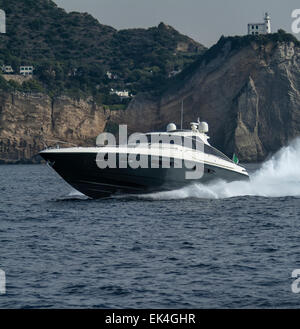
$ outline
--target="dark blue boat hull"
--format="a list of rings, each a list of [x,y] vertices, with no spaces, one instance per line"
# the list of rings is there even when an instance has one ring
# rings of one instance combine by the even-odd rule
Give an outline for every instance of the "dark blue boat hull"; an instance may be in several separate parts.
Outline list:
[[[205,165],[203,175],[200,179],[194,180],[186,179],[186,174],[187,170],[183,165],[183,168],[175,168],[171,166],[171,168],[140,168],[136,169],[128,168],[109,168],[101,169],[97,166],[95,153],[60,153],[42,152],[41,155],[64,180],[77,190],[89,197],[97,199],[111,196],[113,194],[125,193],[128,194],[137,194],[150,193],[158,191],[174,190],[193,183],[206,183],[213,180],[220,179],[228,181],[243,180],[248,179],[248,176],[233,171],[210,165]]]

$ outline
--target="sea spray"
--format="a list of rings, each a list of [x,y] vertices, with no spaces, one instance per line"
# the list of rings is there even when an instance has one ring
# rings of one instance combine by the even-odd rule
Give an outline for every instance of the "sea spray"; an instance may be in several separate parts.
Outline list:
[[[166,199],[164,200],[192,198],[203,198],[214,199],[235,197],[248,195],[251,196],[276,197],[295,196],[300,196],[300,138],[296,138],[289,146],[284,147],[263,164],[258,170],[250,174],[250,181],[239,181],[228,183],[224,181],[216,181],[207,185],[199,184],[195,184],[181,189],[168,192],[161,192],[140,196],[143,198],[150,198],[156,200]]]
[[[68,195],[68,196],[73,197],[73,196],[77,197],[75,196],[84,197],[84,194],[80,192],[73,188],[72,189]]]

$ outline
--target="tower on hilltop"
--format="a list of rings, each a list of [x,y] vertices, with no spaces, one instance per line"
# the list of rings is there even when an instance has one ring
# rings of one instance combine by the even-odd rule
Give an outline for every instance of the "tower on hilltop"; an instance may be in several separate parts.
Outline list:
[[[264,23],[249,23],[248,26],[248,34],[253,35],[266,34],[270,34],[271,32],[271,19],[268,13],[265,13],[264,19]]]

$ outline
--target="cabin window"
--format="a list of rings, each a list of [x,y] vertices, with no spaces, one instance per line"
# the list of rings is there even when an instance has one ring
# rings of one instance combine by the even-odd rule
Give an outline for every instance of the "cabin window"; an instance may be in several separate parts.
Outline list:
[[[192,139],[192,149],[195,150],[197,149],[197,144],[196,146],[197,141],[196,136],[193,136]]]
[[[159,160],[159,166],[162,167],[162,157],[160,155]]]
[[[205,144],[204,147],[204,152],[207,154],[213,155],[220,158],[224,160],[230,161],[231,163],[231,160],[224,154],[211,146]]]

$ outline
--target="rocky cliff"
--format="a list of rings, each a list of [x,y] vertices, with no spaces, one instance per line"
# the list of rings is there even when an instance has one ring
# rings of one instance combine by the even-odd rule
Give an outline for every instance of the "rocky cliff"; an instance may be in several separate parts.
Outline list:
[[[269,36],[221,38],[218,44],[212,48],[196,63],[172,82],[167,90],[160,97],[151,97],[147,95],[141,95],[131,102],[130,106],[121,118],[120,122],[125,122],[129,125],[130,131],[146,131],[158,128],[163,128],[169,122],[179,123],[181,102],[184,99],[184,127],[188,127],[190,121],[195,121],[199,117],[209,123],[210,129],[211,143],[222,150],[231,157],[235,151],[242,161],[261,161],[300,134],[300,48],[298,42],[289,35],[274,34]]]
[[[114,114],[109,111],[105,110],[97,105],[92,101],[75,100],[68,97],[60,97],[53,99],[46,95],[42,94],[24,94],[18,93],[0,93],[0,163],[14,163],[39,162],[40,158],[36,157],[37,153],[48,145],[55,145],[57,141],[66,141],[72,144],[81,145],[94,145],[94,138],[100,132],[104,130],[107,120]]]
[[[106,111],[91,100],[77,101],[64,96],[53,99],[43,94],[29,94],[0,92],[0,161],[5,162],[31,161],[36,153],[43,148],[43,140],[63,140],[79,145],[93,145],[95,137],[107,127],[116,127],[116,124],[128,124],[129,132],[139,131],[143,132],[162,129],[170,122],[179,123],[181,102],[184,99],[184,127],[188,127],[190,121],[194,121],[198,117],[208,122],[210,126],[211,143],[222,150],[230,157],[234,151],[242,161],[261,161],[300,134],[300,46],[296,40],[276,35],[258,37],[223,38],[194,64],[173,79],[167,89],[158,96],[153,94],[140,94],[131,102],[125,111]]]

